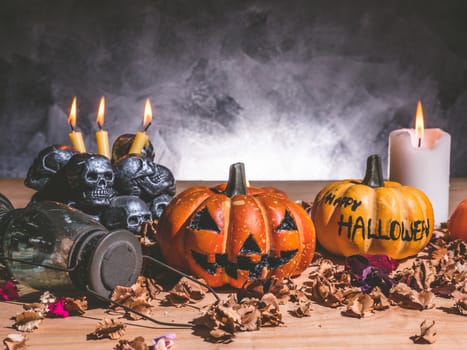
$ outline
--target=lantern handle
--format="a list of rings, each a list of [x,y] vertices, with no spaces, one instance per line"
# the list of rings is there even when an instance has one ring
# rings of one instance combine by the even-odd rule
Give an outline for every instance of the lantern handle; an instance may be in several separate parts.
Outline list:
[[[221,300],[217,293],[215,292],[213,288],[189,275],[184,273],[183,272],[168,265],[159,260],[152,257],[151,256],[143,255],[143,259],[146,259],[151,261],[167,269],[196,283],[208,289],[213,295],[216,299],[216,302],[220,302]]]
[[[78,266],[77,262],[74,266],[73,266],[69,268],[64,268],[56,266],[38,263],[37,263],[30,261],[2,256],[0,256],[0,260],[4,259],[7,260],[31,265],[41,267],[47,268],[53,270],[64,272],[71,272],[75,271]]]

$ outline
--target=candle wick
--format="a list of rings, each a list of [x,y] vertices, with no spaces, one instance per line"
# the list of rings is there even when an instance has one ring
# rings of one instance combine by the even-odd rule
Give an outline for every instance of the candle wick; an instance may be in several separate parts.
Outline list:
[[[144,132],[146,132],[152,123],[150,121],[147,126],[144,127]]]
[[[75,128],[73,127],[72,123],[69,123],[69,125],[71,129],[72,132],[75,132]]]
[[[421,138],[418,138],[418,148],[422,147],[421,146]]]

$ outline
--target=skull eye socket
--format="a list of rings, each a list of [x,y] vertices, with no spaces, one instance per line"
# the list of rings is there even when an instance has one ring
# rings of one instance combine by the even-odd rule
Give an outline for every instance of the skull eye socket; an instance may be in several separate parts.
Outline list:
[[[220,234],[220,230],[217,225],[213,218],[211,216],[207,208],[208,207],[206,207],[196,213],[193,218],[191,222],[189,227],[192,229],[197,230],[204,230],[213,231]]]
[[[114,174],[112,172],[108,171],[104,173],[104,178],[109,181],[112,181],[114,176]]]
[[[133,216],[129,216],[128,219],[128,224],[133,225],[135,225],[139,223],[139,217],[134,215]]]
[[[97,181],[98,177],[98,174],[95,172],[88,172],[86,175],[86,180],[92,182],[93,182]]]
[[[295,222],[293,218],[290,214],[289,211],[286,210],[284,216],[284,217],[280,224],[275,228],[274,232],[283,231],[294,231],[298,230],[298,229]]]

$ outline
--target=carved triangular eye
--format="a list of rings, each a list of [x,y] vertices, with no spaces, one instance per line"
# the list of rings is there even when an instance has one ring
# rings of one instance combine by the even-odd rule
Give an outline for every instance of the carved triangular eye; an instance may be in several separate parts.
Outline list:
[[[294,220],[290,214],[286,209],[284,217],[280,224],[275,228],[275,232],[279,231],[288,230],[286,231],[298,230],[298,229]]]
[[[211,216],[207,208],[208,207],[206,207],[196,213],[192,220],[190,224],[190,228],[196,230],[206,230],[213,231],[220,234],[220,230],[217,225],[213,218]]]

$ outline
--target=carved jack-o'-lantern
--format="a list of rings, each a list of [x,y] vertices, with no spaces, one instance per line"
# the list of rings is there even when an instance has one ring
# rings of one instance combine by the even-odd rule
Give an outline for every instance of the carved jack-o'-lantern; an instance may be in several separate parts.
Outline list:
[[[213,188],[203,187],[191,187],[175,197],[163,213],[158,226],[161,250],[164,257],[171,266],[203,278],[210,286],[216,287],[228,284],[238,288],[249,280],[274,275],[279,278],[298,275],[308,266],[312,259],[315,248],[315,234],[313,222],[302,207],[287,198],[284,193],[272,188],[262,188],[246,187],[243,163],[237,163],[231,166],[228,183],[219,185]]]

